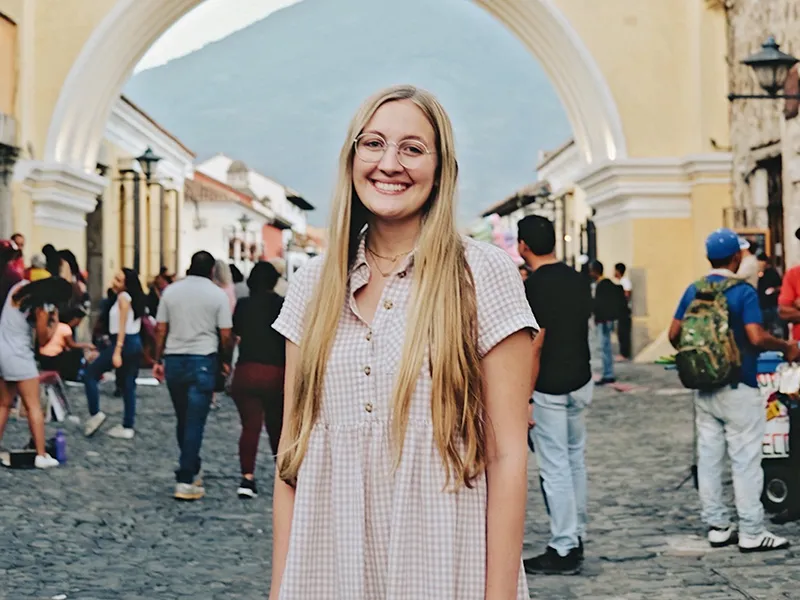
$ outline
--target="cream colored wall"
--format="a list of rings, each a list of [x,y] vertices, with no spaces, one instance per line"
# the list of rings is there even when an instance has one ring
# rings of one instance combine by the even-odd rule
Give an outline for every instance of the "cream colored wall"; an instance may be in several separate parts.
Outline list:
[[[621,220],[607,225],[597,226],[597,244],[598,260],[603,263],[607,275],[613,273],[613,265],[620,261],[631,267],[634,257],[633,222],[629,220]]]
[[[693,236],[693,227],[691,219],[641,219],[632,223],[633,235],[634,268],[646,266],[645,291],[647,302],[647,315],[639,315],[651,339],[668,326],[677,303],[683,291],[695,278],[694,261],[696,253],[691,243]]]
[[[33,98],[36,107],[35,134],[31,139],[37,158],[41,158],[45,146],[47,133],[52,113],[56,105],[61,88],[75,60],[92,31],[114,4],[116,0],[34,0],[36,4],[35,16],[36,22],[35,34],[36,68],[34,81],[35,91]]]
[[[15,115],[15,105],[17,93],[17,76],[18,62],[17,58],[18,36],[18,28],[16,24],[4,18],[0,18],[0,111],[8,115]],[[1,17],[4,13],[0,10]]]
[[[705,239],[711,231],[725,225],[723,217],[725,208],[730,207],[732,203],[731,184],[704,184],[693,187],[691,195],[692,203],[692,225],[693,229],[692,242],[692,278],[698,278],[708,270],[708,263],[705,256]]]
[[[708,139],[712,137],[723,143],[727,139],[726,56],[725,11],[709,8],[700,0],[643,1],[639,0],[604,0],[600,3],[581,0],[556,0],[556,4],[579,34],[603,72],[621,116],[629,155],[635,157],[675,156],[712,150]]]
[[[19,24],[22,20],[24,7],[23,6],[25,2],[35,2],[38,0],[0,0],[0,13],[6,16],[16,23]]]

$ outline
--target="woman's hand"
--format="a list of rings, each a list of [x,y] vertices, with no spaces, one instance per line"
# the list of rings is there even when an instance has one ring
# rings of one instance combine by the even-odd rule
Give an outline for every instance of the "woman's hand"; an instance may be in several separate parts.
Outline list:
[[[122,359],[122,352],[121,348],[117,345],[113,354],[112,360],[112,364],[114,368],[120,368],[123,362]]]

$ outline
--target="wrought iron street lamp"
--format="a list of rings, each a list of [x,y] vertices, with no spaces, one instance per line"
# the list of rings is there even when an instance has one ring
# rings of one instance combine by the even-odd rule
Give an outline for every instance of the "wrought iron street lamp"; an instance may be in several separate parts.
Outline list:
[[[146,203],[148,214],[150,209],[152,176],[156,165],[162,158],[157,156],[149,146],[142,155],[136,158],[140,165],[145,176],[146,192]],[[160,263],[159,268],[164,264],[164,242],[163,221],[160,225],[159,256]],[[135,226],[134,236],[137,241],[140,234],[139,227],[136,227],[139,213],[138,200],[137,196],[134,206],[135,214],[134,220]],[[163,215],[164,211],[163,202],[163,193],[159,195],[160,206],[159,214]]]
[[[767,94],[736,94],[732,93],[727,96],[730,101],[741,99],[793,99],[800,100],[800,95],[796,94],[789,95],[780,93],[786,82],[790,69],[799,61],[795,56],[782,52],[774,36],[770,36],[762,46],[761,50],[741,61],[741,63],[751,68],[760,86]]]

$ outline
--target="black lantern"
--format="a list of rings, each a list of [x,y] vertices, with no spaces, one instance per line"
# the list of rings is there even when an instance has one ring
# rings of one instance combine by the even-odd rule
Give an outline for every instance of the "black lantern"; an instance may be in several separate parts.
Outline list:
[[[761,50],[741,61],[745,65],[752,69],[760,86],[767,94],[729,94],[729,100],[744,99],[800,99],[799,95],[788,95],[779,93],[784,87],[790,70],[799,60],[793,56],[783,52],[773,36],[769,36],[766,42],[762,45]]]
[[[152,179],[153,168],[161,159],[161,157],[157,156],[149,146],[143,154],[136,159],[141,166],[148,182]]]

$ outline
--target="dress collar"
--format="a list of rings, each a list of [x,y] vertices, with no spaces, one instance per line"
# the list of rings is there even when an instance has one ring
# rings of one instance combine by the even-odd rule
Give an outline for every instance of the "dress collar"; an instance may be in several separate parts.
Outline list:
[[[371,268],[367,260],[366,241],[368,226],[364,227],[359,236],[358,246],[354,262],[350,272],[351,277],[357,273],[362,273],[368,278]],[[416,246],[403,260],[394,271],[392,277],[397,276],[403,278],[410,275],[413,268]]]

